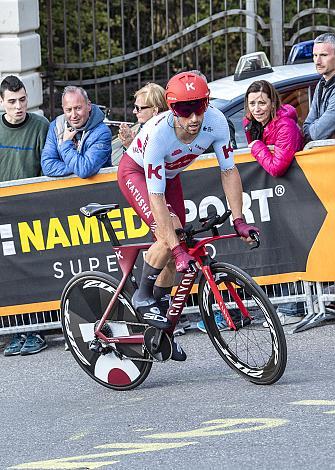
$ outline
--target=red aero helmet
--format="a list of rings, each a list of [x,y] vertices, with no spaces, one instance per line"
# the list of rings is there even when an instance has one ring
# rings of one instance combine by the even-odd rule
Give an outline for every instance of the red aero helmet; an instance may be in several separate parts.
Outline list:
[[[208,98],[210,93],[209,89],[205,80],[200,76],[191,72],[182,72],[177,74],[170,79],[166,87],[165,95],[165,99],[169,108],[175,103],[182,101],[191,101]]]

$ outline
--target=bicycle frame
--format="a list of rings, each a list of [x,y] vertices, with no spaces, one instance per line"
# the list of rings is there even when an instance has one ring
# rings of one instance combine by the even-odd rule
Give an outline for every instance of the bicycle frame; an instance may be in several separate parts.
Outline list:
[[[134,334],[129,336],[107,337],[101,331],[114,305],[128,278],[134,285],[135,281],[132,271],[136,260],[140,251],[149,249],[152,243],[143,243],[141,244],[123,245],[113,246],[118,261],[123,274],[119,285],[107,307],[99,323],[95,332],[96,337],[108,344],[117,343],[122,343],[143,344],[144,340],[144,334]],[[188,249],[189,254],[195,258],[198,268],[202,271],[214,294],[217,303],[229,327],[233,330],[237,329],[221,296],[217,285],[211,272],[210,266],[213,260],[208,254],[205,245],[209,243],[224,239],[237,238],[236,234],[212,236],[197,240],[194,246]],[[177,287],[167,314],[167,318],[171,321],[172,327],[165,332],[171,336],[185,306],[197,276],[199,272],[191,270],[183,274]],[[245,307],[237,292],[229,282],[225,282],[228,290],[234,300],[240,309],[243,317],[253,319]]]

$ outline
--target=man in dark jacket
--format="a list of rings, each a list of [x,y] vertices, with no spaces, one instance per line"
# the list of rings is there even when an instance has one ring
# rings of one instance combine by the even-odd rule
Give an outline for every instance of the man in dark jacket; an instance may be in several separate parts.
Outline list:
[[[335,49],[335,34],[330,33],[326,33],[319,36],[314,40],[313,55],[313,59],[318,73],[322,74],[322,78],[318,83],[314,94],[313,99],[309,113],[303,125],[303,130],[306,141],[315,140],[327,139],[335,137]]]
[[[100,109],[89,101],[86,91],[82,87],[69,86],[64,89],[62,99],[63,115],[59,116],[51,123],[41,158],[42,172],[47,176],[63,176],[74,174],[82,178],[86,178],[96,174],[102,167],[111,166],[111,131],[103,121],[104,115]]]

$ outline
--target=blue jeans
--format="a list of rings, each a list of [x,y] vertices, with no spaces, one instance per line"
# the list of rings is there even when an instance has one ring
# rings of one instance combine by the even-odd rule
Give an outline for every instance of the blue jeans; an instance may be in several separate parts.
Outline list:
[[[304,302],[290,302],[283,304],[279,304],[277,311],[281,312],[283,314],[290,316],[303,316],[305,313]],[[292,295],[297,294],[301,294],[303,291],[302,287],[302,283],[298,283],[295,289],[293,283],[288,283],[281,286],[276,285],[274,290],[276,295],[281,296],[286,296],[291,293]]]

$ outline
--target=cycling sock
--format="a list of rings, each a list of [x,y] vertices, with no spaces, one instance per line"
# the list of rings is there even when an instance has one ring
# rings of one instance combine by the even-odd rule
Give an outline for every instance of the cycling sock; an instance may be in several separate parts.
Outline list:
[[[147,263],[145,261],[143,267],[142,275],[139,288],[137,292],[136,299],[139,302],[146,301],[151,298],[154,302],[153,288],[158,276],[162,270],[162,268],[155,268]]]
[[[172,286],[170,287],[162,287],[155,285],[154,284],[153,293],[154,297],[159,307],[162,311],[163,312],[167,312],[168,309],[170,305]]]

